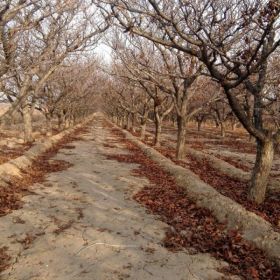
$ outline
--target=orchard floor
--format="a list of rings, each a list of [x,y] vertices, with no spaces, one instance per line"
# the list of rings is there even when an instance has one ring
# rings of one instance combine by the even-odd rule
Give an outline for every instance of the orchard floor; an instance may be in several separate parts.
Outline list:
[[[225,264],[218,261],[206,254],[190,254],[186,251],[174,252],[169,251],[161,245],[168,225],[158,220],[156,216],[147,213],[145,209],[132,199],[133,195],[149,182],[145,179],[134,177],[131,172],[136,166],[107,159],[106,155],[128,153],[123,146],[116,142],[114,148],[105,146],[107,142],[115,141],[107,128],[103,127],[101,117],[93,123],[88,132],[83,134],[83,140],[71,143],[75,149],[61,149],[54,159],[70,162],[73,166],[61,172],[49,174],[43,184],[37,184],[32,187],[32,195],[25,196],[23,208],[12,212],[8,215],[0,218],[0,245],[9,247],[8,253],[12,258],[10,267],[1,274],[0,279],[19,280],[52,280],[57,279],[61,280],[82,279],[95,280],[112,279],[170,279],[174,280],[185,279],[189,280],[208,279],[219,279],[222,275],[218,270]]]

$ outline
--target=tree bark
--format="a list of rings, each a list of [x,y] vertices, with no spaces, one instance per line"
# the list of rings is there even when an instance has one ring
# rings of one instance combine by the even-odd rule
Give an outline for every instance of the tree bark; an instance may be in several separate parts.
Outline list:
[[[142,124],[141,125],[140,138],[141,140],[145,138],[146,128],[146,123]]]
[[[185,149],[186,131],[186,118],[181,116],[178,116],[177,119],[177,130],[178,128],[177,137],[176,155],[176,159],[179,160],[183,159],[185,156]]]
[[[122,128],[125,129],[126,127],[126,117],[124,114],[122,117],[122,122],[121,120],[122,126]]]
[[[198,131],[201,131],[202,121],[198,120],[200,121],[197,121],[197,127]]]
[[[173,127],[176,128],[177,126],[177,122],[175,118],[173,121]]]
[[[51,136],[52,134],[52,125],[51,116],[48,114],[45,115],[46,119],[47,134],[47,136]]]
[[[135,131],[135,113],[131,113],[131,129],[134,134]]]
[[[58,128],[59,130],[63,130],[64,126],[64,120],[65,122],[64,115],[62,112],[61,114],[59,114],[57,115],[58,119]]]
[[[235,123],[232,123],[231,129],[232,127],[232,131],[236,131],[236,129],[237,123],[233,122]]]
[[[147,110],[145,110],[143,115],[142,115],[140,124],[141,126],[140,139],[144,139],[145,137],[146,129],[146,125],[149,111]]]
[[[250,187],[248,195],[249,199],[259,204],[261,204],[265,199],[266,190],[268,181],[269,174],[271,169],[274,155],[274,151],[275,147],[273,140],[268,140],[264,142],[257,140],[257,152],[255,164],[252,174]]]
[[[224,122],[221,121],[220,124],[220,134],[223,139],[225,136],[225,129]]]
[[[155,129],[156,127],[155,133],[155,137],[154,144],[156,147],[160,146],[161,129],[162,127],[162,121],[157,111],[155,114]]]
[[[25,143],[29,143],[34,141],[32,134],[33,130],[32,125],[32,120],[31,111],[28,105],[26,105],[22,110],[23,121],[24,125],[24,141]]]
[[[219,123],[215,118],[214,120],[216,128],[220,127],[219,126]]]
[[[70,121],[69,116],[66,116],[65,119],[65,124],[64,128],[68,129],[70,126]]]
[[[73,115],[70,115],[69,120],[70,127],[73,127],[75,124],[75,119]]]
[[[126,129],[129,130],[130,128],[130,113],[127,113],[126,116]]]
[[[122,121],[122,117],[117,117],[116,120],[118,125],[121,127],[123,126]]]

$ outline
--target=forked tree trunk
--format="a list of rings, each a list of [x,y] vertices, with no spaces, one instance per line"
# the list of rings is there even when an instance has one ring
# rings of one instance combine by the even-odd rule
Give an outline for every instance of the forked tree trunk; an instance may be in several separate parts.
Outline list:
[[[33,130],[32,125],[32,117],[30,108],[27,106],[25,106],[22,111],[23,120],[24,126],[24,141],[25,143],[29,143],[34,141],[32,134]]]
[[[249,195],[249,199],[259,204],[261,204],[265,199],[266,190],[268,181],[269,174],[271,169],[274,155],[274,150],[275,146],[273,140],[269,140],[265,142],[257,141],[257,152],[255,164],[252,174],[250,187],[248,197]]]
[[[185,156],[185,150],[186,132],[186,118],[179,116],[177,118],[177,130],[178,128],[177,137],[176,155],[176,159],[179,160],[183,159]]]

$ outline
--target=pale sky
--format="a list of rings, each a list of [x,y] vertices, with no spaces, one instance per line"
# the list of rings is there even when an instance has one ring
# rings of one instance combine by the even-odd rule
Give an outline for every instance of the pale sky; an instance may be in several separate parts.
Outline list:
[[[102,57],[106,62],[110,62],[111,60],[111,50],[108,46],[103,43],[101,43],[95,48],[94,52]]]

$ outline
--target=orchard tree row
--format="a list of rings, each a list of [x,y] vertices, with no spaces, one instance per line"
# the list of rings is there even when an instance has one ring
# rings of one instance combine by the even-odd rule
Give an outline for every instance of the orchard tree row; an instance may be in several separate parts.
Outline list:
[[[210,110],[214,111],[223,132],[224,119],[231,118],[233,123],[236,119],[256,141],[257,151],[248,197],[259,204],[264,200],[269,175],[276,147],[280,143],[279,80],[279,46],[280,42],[279,25],[280,2],[276,1],[250,0],[217,1],[211,0],[192,1],[188,0],[105,0],[95,2],[106,15],[113,15],[113,30],[110,37],[110,44],[114,54],[108,97],[110,105],[106,110],[121,122],[128,117],[133,127],[136,116],[141,119],[142,137],[150,110],[152,110],[156,127],[155,145],[159,144],[162,119],[175,111],[178,129],[176,157],[180,160],[185,154],[186,123],[192,118],[202,119]]]
[[[0,2],[0,89],[1,101],[11,103],[7,112],[0,117],[1,123],[19,113],[23,118],[25,142],[32,142],[32,116],[36,109],[45,115],[47,129],[51,132],[54,119],[62,130],[92,113],[95,108],[102,105],[107,114],[121,124],[125,123],[135,129],[138,120],[141,130],[141,136],[144,137],[147,123],[152,120],[155,124],[155,145],[159,145],[163,120],[167,118],[175,120],[178,129],[176,155],[177,159],[182,159],[185,155],[185,144],[187,137],[187,125],[190,120],[196,120],[199,128],[203,121],[211,119],[220,126],[221,134],[225,134],[225,123],[229,121],[233,128],[238,122],[256,142],[257,151],[248,196],[253,201],[260,203],[265,199],[267,185],[276,147],[280,142],[280,117],[279,88],[280,2],[271,0],[67,0],[5,0]],[[94,53],[95,46],[100,46],[101,39],[104,44],[109,45],[112,51],[111,57],[106,60],[97,59]]]
[[[101,16],[99,9],[88,0],[5,0],[0,2],[0,87],[1,101],[11,104],[8,111],[1,117],[0,121],[6,121],[18,113],[22,116],[24,127],[24,142],[32,142],[32,117],[35,109],[43,113],[47,121],[47,127],[51,133],[52,120],[56,118],[61,128],[69,126],[79,119],[91,113],[93,109],[94,97],[94,82],[101,78],[97,70],[98,60],[94,59],[92,53],[94,48],[100,40],[101,36],[109,27],[108,19]]]

